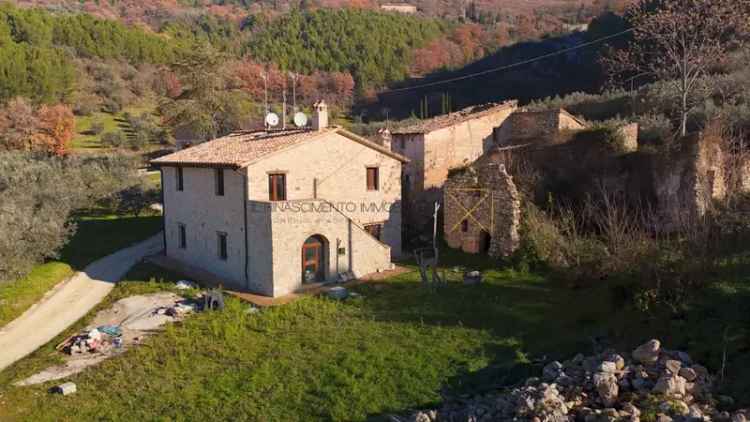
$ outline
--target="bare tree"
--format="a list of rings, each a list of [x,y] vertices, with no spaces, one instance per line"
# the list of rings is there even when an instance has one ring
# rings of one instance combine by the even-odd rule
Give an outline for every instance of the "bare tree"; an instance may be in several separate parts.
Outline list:
[[[633,29],[633,39],[626,48],[617,51],[603,60],[613,81],[624,83],[636,78],[665,81],[669,85],[679,103],[680,119],[680,133],[686,136],[688,115],[697,104],[696,96],[706,76],[710,71],[728,60],[730,51],[738,46],[750,29],[750,0],[641,0],[627,11],[626,18]]]

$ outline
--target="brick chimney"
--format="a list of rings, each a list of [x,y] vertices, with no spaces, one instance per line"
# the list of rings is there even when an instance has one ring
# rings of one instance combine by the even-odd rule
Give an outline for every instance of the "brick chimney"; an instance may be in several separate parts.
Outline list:
[[[389,150],[391,150],[391,143],[392,139],[390,131],[386,128],[381,128],[383,129],[378,130],[379,140],[380,145],[381,145]]]
[[[320,100],[314,104],[313,108],[314,108],[312,120],[312,128],[316,131],[320,131],[328,127],[328,109],[327,105],[324,100]]]

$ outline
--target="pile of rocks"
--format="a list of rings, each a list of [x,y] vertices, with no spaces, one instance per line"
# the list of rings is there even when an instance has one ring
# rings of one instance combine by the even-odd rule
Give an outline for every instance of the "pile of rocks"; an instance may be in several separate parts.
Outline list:
[[[689,355],[683,352],[662,349],[659,340],[652,340],[637,348],[630,356],[624,356],[612,351],[589,357],[578,355],[564,362],[551,362],[544,367],[541,378],[529,378],[524,385],[506,392],[490,394],[465,400],[445,402],[440,409],[416,412],[407,419],[414,422],[450,421],[455,422],[504,421],[561,422],[581,421],[586,422],[624,421],[637,422],[642,419],[661,422],[678,421],[718,421],[747,422],[750,417],[750,410],[731,413],[718,411],[715,406],[717,399],[711,393],[713,380],[706,368],[692,361]]]

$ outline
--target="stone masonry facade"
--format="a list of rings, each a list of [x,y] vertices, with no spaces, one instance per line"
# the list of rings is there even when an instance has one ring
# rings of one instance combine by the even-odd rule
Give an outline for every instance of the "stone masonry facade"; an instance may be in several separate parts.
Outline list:
[[[405,158],[342,129],[313,124],[313,130],[260,133],[257,137],[240,134],[216,140],[177,152],[153,162],[161,167],[164,198],[164,223],[167,255],[188,267],[198,268],[214,275],[227,287],[276,297],[299,290],[307,280],[303,258],[305,242],[315,239],[319,245],[317,281],[336,281],[391,269],[391,259],[401,255],[401,168]],[[271,190],[272,180],[283,180],[283,197],[275,197]]]
[[[511,255],[518,247],[520,242],[519,234],[521,211],[520,196],[512,179],[502,163],[492,162],[480,162],[452,172],[445,185],[444,194],[444,237],[450,247],[460,249],[468,253],[485,253],[493,257],[503,257]]]

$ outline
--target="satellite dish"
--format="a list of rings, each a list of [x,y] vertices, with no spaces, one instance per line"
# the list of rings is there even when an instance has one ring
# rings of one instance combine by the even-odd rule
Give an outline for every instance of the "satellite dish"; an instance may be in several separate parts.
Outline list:
[[[279,116],[276,114],[271,112],[266,115],[265,119],[265,123],[269,126],[273,127],[278,125],[279,123]]]
[[[306,115],[302,112],[296,112],[294,116],[294,121],[295,125],[299,128],[305,127],[307,124],[308,119]]]

